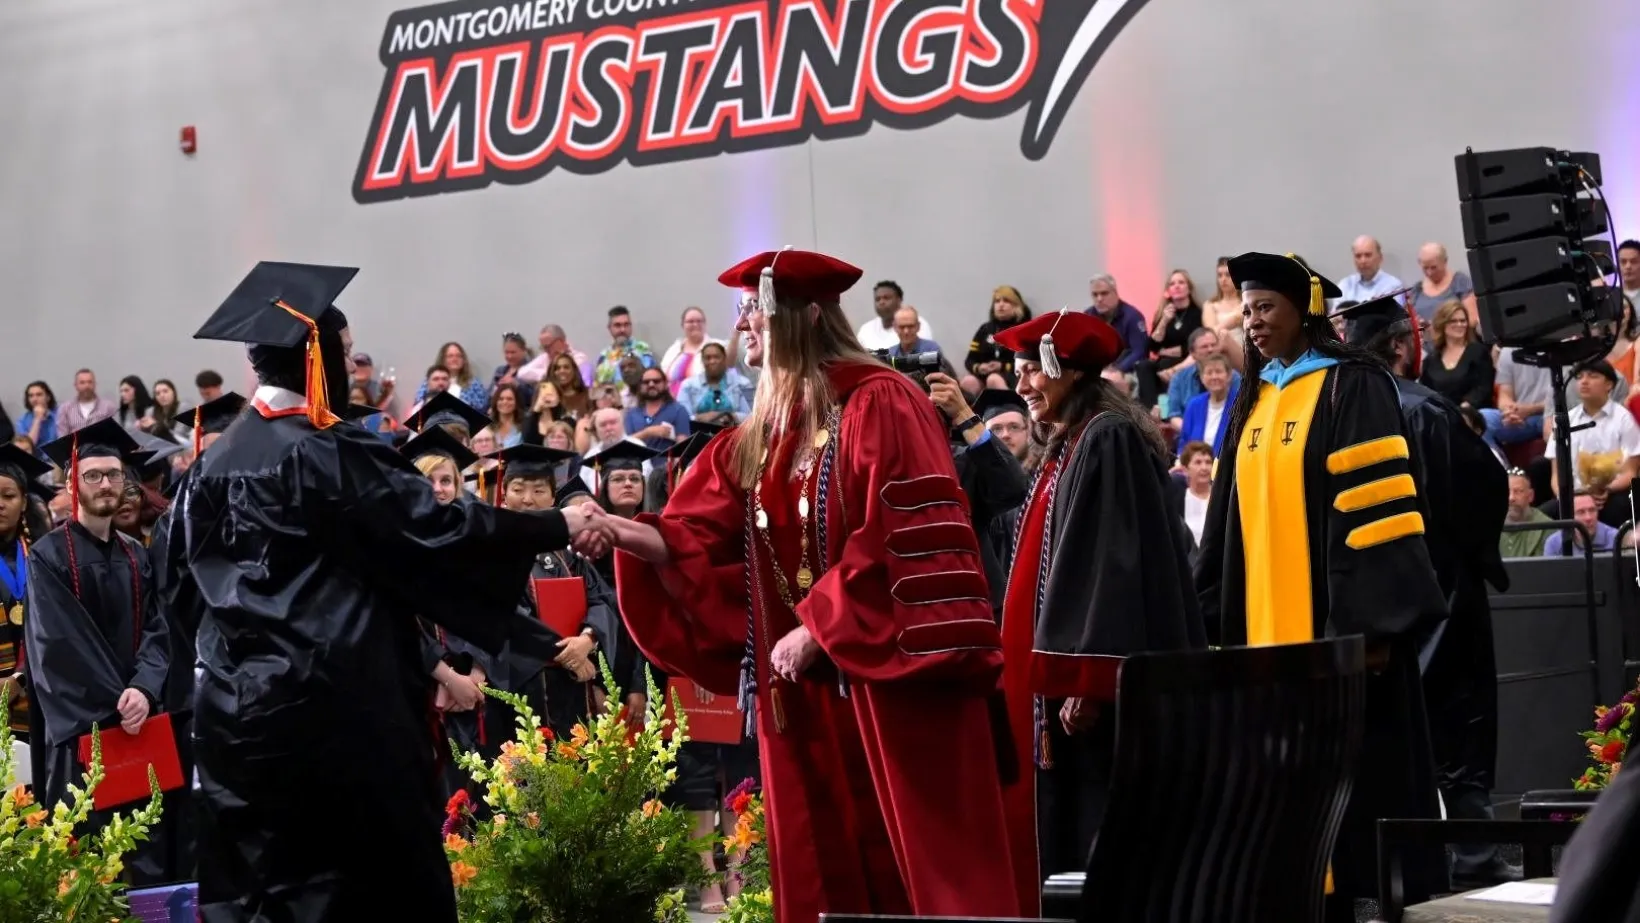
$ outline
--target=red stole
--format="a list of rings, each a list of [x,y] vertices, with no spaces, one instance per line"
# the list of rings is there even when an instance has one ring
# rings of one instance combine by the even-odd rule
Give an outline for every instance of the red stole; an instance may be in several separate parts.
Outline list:
[[[1004,655],[1003,689],[1015,754],[1019,764],[1016,782],[1003,788],[1004,807],[1017,884],[1026,912],[1035,915],[1040,897],[1037,845],[1036,770],[1038,751],[1038,728],[1037,703],[1029,682],[1043,558],[1045,552],[1047,515],[1051,488],[1058,474],[1058,459],[1045,460],[1023,511],[1003,607],[1001,631]],[[1041,755],[1046,756],[1044,741]]]

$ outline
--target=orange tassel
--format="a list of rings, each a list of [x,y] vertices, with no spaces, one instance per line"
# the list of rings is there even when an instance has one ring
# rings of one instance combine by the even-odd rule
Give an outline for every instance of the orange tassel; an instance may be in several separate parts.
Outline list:
[[[202,443],[203,433],[202,426],[203,406],[195,408],[192,432],[192,441],[193,455],[196,461],[202,452]]]
[[[339,422],[340,418],[330,411],[328,401],[328,391],[324,369],[317,322],[281,301],[276,301],[276,305],[301,321],[308,327],[307,362],[305,392],[307,418],[316,428],[325,429]]]
[[[504,481],[505,460],[499,460],[496,470],[496,489],[494,501],[494,505],[500,508],[505,508]]]
[[[477,493],[480,498],[487,500],[487,495],[485,470],[480,463],[477,473]]]

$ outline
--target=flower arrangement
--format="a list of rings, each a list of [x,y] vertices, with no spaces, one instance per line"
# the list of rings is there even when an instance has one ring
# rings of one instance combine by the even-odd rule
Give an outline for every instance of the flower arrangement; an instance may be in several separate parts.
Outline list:
[[[161,798],[157,780],[150,767],[150,802],[128,817],[116,813],[101,830],[81,841],[72,832],[91,814],[93,793],[104,777],[100,734],[93,728],[92,762],[83,776],[83,785],[68,788],[68,801],[49,811],[37,803],[25,785],[10,785],[0,796],[0,923],[67,923],[71,921],[128,921],[122,857],[142,840],[161,814]],[[0,683],[0,785],[15,779],[11,733],[7,725],[8,693]]]
[[[642,727],[633,731],[620,713],[621,695],[607,664],[603,664],[609,704],[590,728],[577,724],[570,740],[556,740],[521,697],[487,688],[486,693],[510,705],[518,714],[518,734],[491,764],[472,752],[459,754],[455,759],[485,791],[482,799],[493,813],[481,820],[467,791],[458,791],[447,805],[444,843],[456,891],[460,919],[466,923],[626,923],[652,920],[658,923],[686,923],[685,889],[709,879],[698,858],[707,843],[690,838],[691,821],[685,813],[662,805],[658,795],[676,776],[674,765],[688,728],[681,709],[676,709],[676,733],[664,740],[664,701],[651,678],[647,678],[649,703]]]
[[[1640,702],[1640,684],[1636,688],[1625,694],[1617,704],[1610,707],[1600,706],[1595,709],[1596,722],[1593,730],[1581,732],[1593,762],[1573,784],[1576,789],[1582,791],[1597,791],[1609,786],[1621,768],[1631,737],[1635,711]]]
[[[739,877],[742,890],[728,901],[724,923],[774,923],[774,908],[766,839],[763,801],[752,780],[748,778],[730,792],[724,806],[737,817],[734,833],[724,841],[725,850],[731,859],[734,874]]]

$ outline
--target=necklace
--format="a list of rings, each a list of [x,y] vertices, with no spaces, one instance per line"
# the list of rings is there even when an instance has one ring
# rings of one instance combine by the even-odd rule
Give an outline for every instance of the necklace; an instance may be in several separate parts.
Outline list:
[[[755,637],[761,634],[764,660],[770,664],[768,678],[773,721],[777,734],[784,731],[786,723],[779,683],[772,666],[772,642],[766,609],[759,603],[762,597],[756,557],[758,543],[769,559],[769,566],[781,604],[796,617],[797,607],[814,583],[814,571],[810,563],[809,515],[824,504],[825,494],[823,455],[831,441],[831,432],[839,423],[839,413],[835,407],[795,467],[800,486],[797,507],[799,518],[800,550],[798,569],[790,582],[780,562],[770,534],[770,520],[761,494],[769,460],[769,450],[763,452],[748,506],[749,531],[757,537],[748,548],[747,567],[751,607],[756,618],[743,662],[742,705],[748,706],[755,692]],[[810,499],[817,480],[819,484],[818,503]],[[819,551],[822,560],[826,550],[822,547]],[[797,587],[794,595],[791,585],[794,581]],[[748,725],[752,724],[748,707]],[[823,510],[819,521],[823,527]]]
[[[23,623],[24,607],[23,601],[26,595],[27,555],[23,541],[17,540],[15,553],[16,567],[7,564],[3,557],[0,557],[0,581],[3,581],[13,601],[6,613],[6,618],[13,626],[19,626]]]

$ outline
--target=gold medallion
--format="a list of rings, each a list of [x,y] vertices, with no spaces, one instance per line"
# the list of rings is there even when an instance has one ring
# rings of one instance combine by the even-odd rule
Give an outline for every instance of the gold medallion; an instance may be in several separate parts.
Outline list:
[[[755,512],[755,519],[757,528],[761,530],[767,530],[769,526],[768,516],[765,510],[758,508]]]
[[[828,444],[830,436],[829,430],[822,429],[816,432],[813,443],[815,449],[822,449]]]
[[[19,626],[23,624],[23,620],[24,608],[22,602],[18,601],[10,608],[8,617],[11,624]]]
[[[808,517],[810,508],[807,496],[801,496],[798,503],[798,509],[800,516],[805,519]]]
[[[813,585],[813,575],[811,570],[807,567],[800,567],[797,572],[796,578],[797,584],[800,590],[806,591]]]

